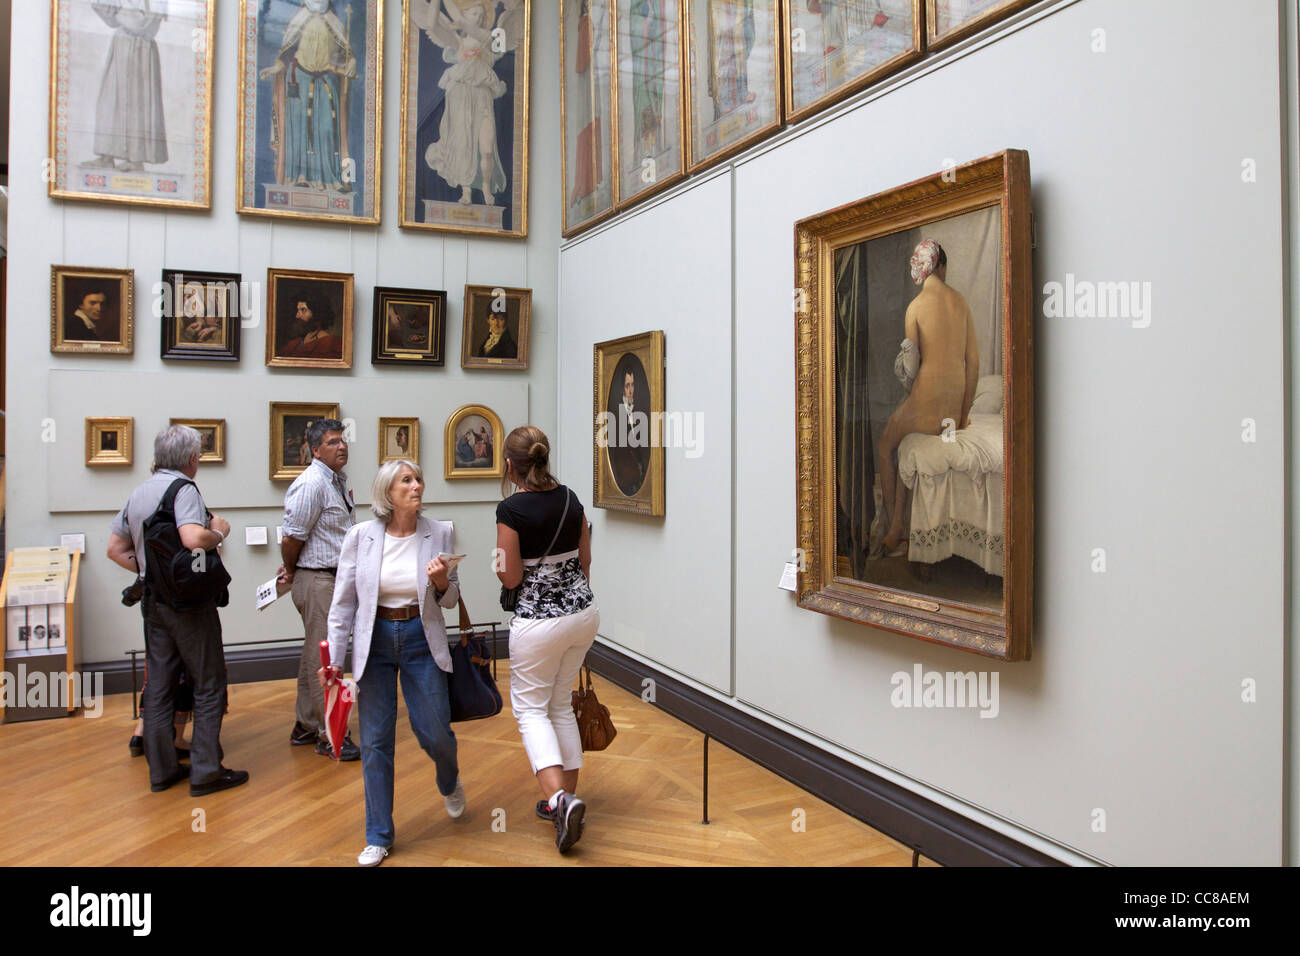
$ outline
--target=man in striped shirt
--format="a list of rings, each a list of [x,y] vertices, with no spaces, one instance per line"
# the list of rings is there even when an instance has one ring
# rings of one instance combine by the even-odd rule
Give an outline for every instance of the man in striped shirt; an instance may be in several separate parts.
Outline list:
[[[337,420],[325,419],[311,423],[306,436],[313,458],[304,472],[295,479],[286,493],[281,548],[283,563],[279,571],[280,583],[291,585],[293,600],[303,619],[305,634],[298,678],[296,721],[289,741],[295,746],[315,743],[317,754],[333,754],[325,732],[323,691],[315,674],[320,667],[319,641],[327,639],[329,614],[340,552],[345,536],[354,523],[352,494],[347,489],[347,478],[342,470],[348,459],[348,446],[343,437],[344,425]],[[359,750],[349,735],[344,738],[340,760],[359,761]]]

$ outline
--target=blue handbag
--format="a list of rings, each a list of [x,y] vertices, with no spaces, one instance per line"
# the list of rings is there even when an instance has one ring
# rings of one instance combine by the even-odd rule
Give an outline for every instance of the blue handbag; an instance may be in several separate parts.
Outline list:
[[[450,652],[454,671],[448,676],[451,723],[493,717],[503,710],[503,700],[491,672],[492,653],[485,638],[472,632],[468,612],[463,601],[458,601],[460,617],[459,640],[452,645]]]

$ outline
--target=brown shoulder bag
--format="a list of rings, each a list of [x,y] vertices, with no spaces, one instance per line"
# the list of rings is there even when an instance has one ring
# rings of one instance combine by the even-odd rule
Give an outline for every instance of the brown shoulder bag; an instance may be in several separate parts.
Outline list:
[[[616,736],[617,731],[611,719],[608,708],[599,703],[592,681],[589,668],[585,666],[578,676],[578,688],[572,692],[572,704],[580,733],[582,747],[583,751],[600,751],[606,749]],[[585,671],[585,686],[583,677]]]

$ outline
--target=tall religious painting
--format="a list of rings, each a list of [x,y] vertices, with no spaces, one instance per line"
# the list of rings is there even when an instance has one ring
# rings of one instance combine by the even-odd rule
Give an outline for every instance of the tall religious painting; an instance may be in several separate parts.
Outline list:
[[[684,136],[682,99],[683,49],[679,0],[617,0],[616,33],[619,69],[616,92],[620,210],[680,180],[684,174]]]
[[[178,208],[203,209],[211,208],[211,118],[215,0],[53,0],[49,131],[48,190],[51,197]]]
[[[383,17],[383,0],[240,0],[240,55],[237,208],[240,213],[311,220],[377,224],[380,220]]]
[[[1034,522],[1033,291],[1029,162],[1025,151],[1009,150],[799,221],[795,229],[796,329],[797,541],[805,560],[797,588],[801,607],[996,658],[1025,661],[1031,654]]]
[[[665,468],[662,430],[665,409],[664,332],[653,331],[595,344],[593,351],[593,413],[594,417],[593,466],[594,506],[656,517],[665,514]]]
[[[938,49],[960,40],[983,28],[1032,4],[1038,0],[925,0],[926,6],[927,48]]]
[[[922,0],[782,0],[789,34],[784,72],[786,119],[794,123],[867,86],[922,55]]]
[[[779,35],[779,0],[686,0],[686,18],[688,170],[692,173],[739,151],[781,127]]]
[[[527,230],[530,0],[408,0],[404,7],[401,130],[401,226],[467,234],[524,237]]]
[[[613,32],[613,0],[560,0],[563,235],[568,237],[610,216],[617,201],[617,184],[614,176],[616,139],[612,125],[614,88],[610,73]]]

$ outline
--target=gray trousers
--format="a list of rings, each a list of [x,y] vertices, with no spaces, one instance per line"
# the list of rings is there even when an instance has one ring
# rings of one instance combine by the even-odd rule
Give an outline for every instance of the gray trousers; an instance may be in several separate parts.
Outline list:
[[[324,696],[317,677],[321,664],[319,642],[328,638],[328,619],[335,583],[335,575],[328,572],[296,569],[291,593],[292,598],[303,620],[305,636],[300,661],[295,712],[297,722],[308,729],[320,733],[324,733]]]
[[[189,611],[176,611],[146,594],[141,603],[149,678],[142,694],[143,744],[153,785],[171,779],[179,770],[174,743],[174,693],[178,671],[183,664],[193,688],[194,704],[190,762],[190,784],[203,784],[216,780],[220,774],[220,733],[224,713],[227,682],[220,618],[215,604]]]

